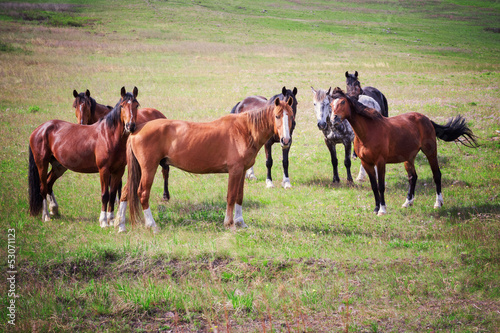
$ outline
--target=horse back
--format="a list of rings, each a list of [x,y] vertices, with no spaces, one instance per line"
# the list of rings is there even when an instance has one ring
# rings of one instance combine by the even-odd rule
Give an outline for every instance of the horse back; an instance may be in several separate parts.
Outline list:
[[[387,100],[384,94],[381,92],[376,88],[369,86],[365,87],[363,87],[363,95],[366,95],[373,98],[379,105],[381,109],[381,112],[383,116],[388,117],[388,107]]]
[[[137,124],[141,124],[152,120],[159,119],[166,119],[166,118],[161,112],[156,109],[152,108],[142,108],[138,110],[137,117]]]
[[[267,98],[266,98],[262,96],[251,96],[247,97],[243,100],[237,103],[232,109],[230,113],[233,114],[237,114],[253,110],[260,109],[261,109],[266,106],[268,102]]]

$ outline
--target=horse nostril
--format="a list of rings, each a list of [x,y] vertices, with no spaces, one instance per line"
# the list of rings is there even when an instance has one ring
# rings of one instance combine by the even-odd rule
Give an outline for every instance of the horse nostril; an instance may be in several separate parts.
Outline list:
[[[282,147],[287,148],[289,145],[290,147],[291,142],[291,138],[283,138],[282,137],[281,142]]]
[[[318,125],[318,128],[322,130],[326,128],[326,122],[320,121],[322,122],[318,122],[317,127]]]
[[[134,132],[136,128],[136,124],[134,123],[130,123],[129,125],[129,129],[132,134]]]

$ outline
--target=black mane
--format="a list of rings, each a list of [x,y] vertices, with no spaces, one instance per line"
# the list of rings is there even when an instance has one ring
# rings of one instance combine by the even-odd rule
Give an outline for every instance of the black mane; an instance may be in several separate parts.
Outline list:
[[[129,100],[133,102],[137,102],[137,101],[131,93],[126,93],[126,95],[118,101],[118,102],[115,106],[107,115],[100,119],[101,122],[101,120],[105,120],[108,127],[112,129],[116,127],[116,126],[120,121],[121,117],[121,104],[123,101],[127,101]]]
[[[366,106],[358,101],[357,99],[345,94],[341,89],[337,87],[333,91],[331,95],[333,99],[342,98],[346,98],[350,104],[353,111],[357,114],[366,117],[370,119],[380,119],[384,118],[382,114],[373,109]]]

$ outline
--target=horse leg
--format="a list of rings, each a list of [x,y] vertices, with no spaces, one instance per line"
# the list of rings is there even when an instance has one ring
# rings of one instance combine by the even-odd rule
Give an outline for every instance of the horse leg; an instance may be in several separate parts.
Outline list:
[[[428,160],[433,174],[433,178],[436,185],[436,200],[434,206],[435,210],[443,206],[444,202],[442,194],[441,173],[437,157],[437,150],[432,153],[426,154]]]
[[[375,177],[375,173],[374,166],[369,165],[362,162],[365,169],[369,177],[370,182],[373,194],[374,194],[375,201],[375,205],[374,214],[378,214],[380,207],[380,199],[379,190],[377,182],[377,178]]]
[[[50,215],[48,210],[47,203],[48,186],[47,179],[48,175],[47,170],[48,172],[48,166],[49,162],[47,161],[42,160],[41,163],[42,167],[37,170],[39,170],[40,182],[40,189],[41,197],[43,198],[42,211],[42,221],[47,222],[51,221]],[[38,162],[37,165],[39,165]]]
[[[249,227],[245,224],[242,214],[242,205],[243,199],[244,185],[244,181],[245,177],[243,176],[240,181],[235,205],[235,214],[234,223],[236,227],[241,228],[245,228]]]
[[[228,181],[227,204],[226,213],[224,221],[224,226],[227,228],[236,229],[234,218],[234,207],[238,198],[238,195],[241,191],[241,197],[243,192],[243,191],[240,187],[242,176],[244,180],[244,172],[239,170],[231,170],[229,173]],[[240,206],[241,206],[241,201]]]
[[[123,188],[122,192],[120,196],[120,203],[118,211],[114,221],[114,228],[118,227],[118,231],[119,233],[124,232],[126,231],[125,222],[126,216],[126,212],[128,196],[128,188],[127,183]]]
[[[377,167],[375,167],[375,175],[378,179],[378,189],[380,197],[380,208],[378,212],[378,216],[381,216],[386,214],[387,213],[386,209],[385,198],[385,163],[379,163]]]
[[[137,193],[140,200],[142,206],[145,219],[145,226],[152,229],[154,233],[158,233],[158,228],[153,217],[149,204],[150,193],[156,171],[156,168],[149,168],[145,165],[141,165],[142,173],[140,182]]]
[[[166,164],[166,159],[162,159],[160,162],[160,164],[162,167],[162,173],[164,180],[164,185],[163,200],[168,201],[170,200],[170,194],[168,188],[169,170],[169,166],[170,165]]]
[[[102,207],[99,219],[99,221],[101,228],[105,228],[108,227],[107,215],[106,211],[109,200],[109,191],[110,175],[109,171],[104,168],[103,168],[99,171],[100,173],[101,193],[101,197]]]
[[[289,162],[289,153],[290,147],[283,149],[283,162],[282,160],[283,168],[283,173],[284,171],[282,185],[285,189],[293,187],[291,185],[288,172]]]
[[[51,163],[52,167],[48,175],[47,186],[47,197],[50,215],[55,216],[59,215],[58,208],[58,204],[56,200],[55,196],[53,192],[53,186],[56,180],[62,176],[68,168],[63,167],[58,161],[54,159]]]
[[[272,152],[272,146],[273,142],[270,140],[268,140],[265,145],[266,163],[267,170],[266,187],[269,188],[273,188],[274,186],[272,180],[271,170],[273,165]]]
[[[401,207],[406,208],[412,206],[414,202],[415,198],[415,191],[416,183],[418,178],[414,165],[414,160],[410,161],[406,161],[404,164],[406,170],[408,175],[409,187],[407,197],[405,203]]]
[[[340,179],[338,173],[338,160],[336,154],[336,150],[335,143],[325,140],[325,142],[329,150],[331,157],[331,161],[333,168],[333,178],[332,183],[339,182],[340,182]]]
[[[344,164],[346,168],[347,172],[347,181],[351,183],[353,182],[353,180],[351,172],[351,161],[350,157],[352,148],[352,145],[350,141],[344,143],[345,151],[345,155]]]
[[[114,214],[114,207],[117,195],[118,190],[121,186],[121,179],[123,175],[123,172],[117,174],[111,175],[110,180],[110,186],[109,205],[107,215],[108,226],[113,226],[115,217]]]

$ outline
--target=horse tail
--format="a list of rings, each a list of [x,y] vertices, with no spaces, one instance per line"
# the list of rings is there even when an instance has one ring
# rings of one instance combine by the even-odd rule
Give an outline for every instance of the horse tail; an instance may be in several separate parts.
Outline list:
[[[238,102],[231,110],[230,113],[233,114],[238,113],[237,110],[241,103],[242,102]]]
[[[477,148],[478,146],[475,136],[472,131],[466,124],[465,118],[460,115],[449,120],[446,125],[441,125],[437,124],[432,121],[431,122],[436,132],[436,136],[440,139],[448,142],[455,141],[460,143],[468,147],[473,148]],[[464,138],[463,140],[459,140],[460,136]]]
[[[141,169],[137,159],[132,149],[131,140],[129,139],[127,143],[127,154],[128,176],[127,184],[128,188],[128,198],[130,210],[130,217],[132,225],[135,225],[136,221],[141,221],[140,208],[140,201],[137,193],[141,178]]]
[[[40,178],[38,170],[33,154],[31,147],[29,145],[29,169],[28,173],[29,195],[29,205],[30,215],[34,216],[38,215],[41,211],[43,207],[43,198],[41,194],[40,185]]]
[[[384,94],[382,94],[383,102],[384,102],[384,106],[382,110],[382,115],[386,117],[389,117],[388,110],[388,103],[386,98]]]

